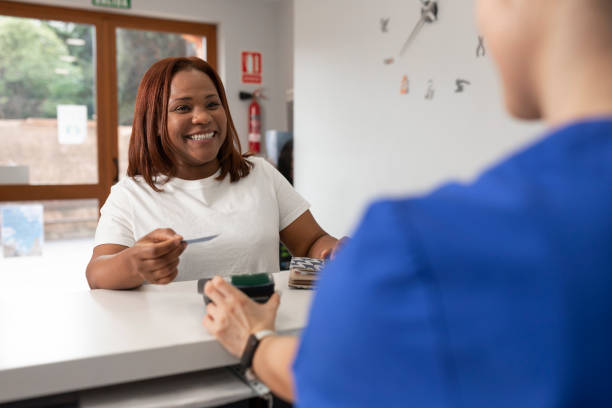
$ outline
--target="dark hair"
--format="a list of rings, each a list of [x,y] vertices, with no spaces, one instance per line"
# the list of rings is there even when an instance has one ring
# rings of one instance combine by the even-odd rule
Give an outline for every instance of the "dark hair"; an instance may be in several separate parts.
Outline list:
[[[283,145],[278,158],[278,163],[277,167],[280,173],[293,185],[293,139],[291,139]]]
[[[127,175],[131,177],[141,175],[147,183],[156,191],[162,191],[155,186],[154,178],[159,175],[166,176],[166,182],[177,174],[176,164],[173,158],[174,150],[170,142],[167,128],[168,108],[171,81],[177,72],[185,70],[194,69],[202,72],[210,77],[218,93],[227,118],[227,136],[217,155],[221,170],[218,180],[223,180],[229,172],[230,182],[234,182],[248,175],[253,164],[245,159],[248,155],[242,156],[240,142],[230,112],[224,87],[216,71],[205,61],[196,57],[179,57],[162,59],[151,66],[144,75],[139,86],[135,105],[134,118],[128,153],[129,161]]]

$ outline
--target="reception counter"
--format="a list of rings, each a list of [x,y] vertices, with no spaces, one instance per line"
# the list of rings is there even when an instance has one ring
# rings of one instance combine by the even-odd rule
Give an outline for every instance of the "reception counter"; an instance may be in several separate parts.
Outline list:
[[[37,397],[71,393],[81,400],[81,406],[104,406],[104,401],[117,407],[122,395],[131,398],[129,383],[138,382],[140,389],[160,390],[167,384],[183,379],[191,393],[208,393],[213,396],[234,382],[236,386],[235,398],[218,399],[209,404],[239,399],[239,387],[247,398],[251,391],[223,368],[237,364],[238,360],[226,352],[201,324],[205,311],[202,295],[197,293],[197,281],[174,282],[166,286],[145,285],[138,289],[126,291],[97,290],[58,294],[51,291],[29,295],[23,292],[3,294],[0,300],[0,404]],[[305,324],[311,296],[311,291],[292,290],[287,287],[288,272],[275,273],[276,288],[281,292],[281,301],[276,324],[280,334],[297,334]],[[176,385],[167,389],[175,391],[181,387]],[[200,406],[211,406],[204,401],[200,401]],[[132,406],[139,405],[132,399]]]

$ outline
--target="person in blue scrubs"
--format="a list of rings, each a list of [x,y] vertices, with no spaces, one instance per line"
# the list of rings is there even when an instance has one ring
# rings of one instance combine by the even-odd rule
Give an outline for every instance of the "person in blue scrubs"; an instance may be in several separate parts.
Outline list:
[[[304,407],[612,407],[612,245],[612,0],[477,0],[478,22],[503,81],[507,111],[519,119],[543,119],[551,128],[542,139],[492,167],[470,185],[448,184],[423,197],[378,201],[370,206],[351,240],[323,272],[302,337],[265,336],[256,347],[250,369],[277,394]],[[278,298],[265,305],[256,305],[218,277],[206,286],[206,292],[214,301],[203,323],[230,352],[240,357],[251,334],[273,329]]]

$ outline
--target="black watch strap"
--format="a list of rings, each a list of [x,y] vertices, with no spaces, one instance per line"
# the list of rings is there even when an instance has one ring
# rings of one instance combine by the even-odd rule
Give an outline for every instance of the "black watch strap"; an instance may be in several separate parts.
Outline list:
[[[261,339],[275,334],[275,332],[271,330],[262,330],[250,335],[248,339],[240,360],[240,365],[243,370],[247,370],[251,367],[254,355],[260,343]]]

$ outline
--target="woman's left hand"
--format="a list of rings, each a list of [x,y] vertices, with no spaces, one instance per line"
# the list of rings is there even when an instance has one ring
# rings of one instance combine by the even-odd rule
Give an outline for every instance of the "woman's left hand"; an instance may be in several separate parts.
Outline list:
[[[212,301],[206,307],[206,315],[203,321],[204,326],[233,356],[240,357],[246,345],[249,336],[261,330],[274,330],[276,314],[280,303],[280,296],[275,292],[266,304],[259,304],[251,300],[241,291],[220,277],[216,276],[205,284],[204,292]]]
[[[324,259],[334,259],[337,253],[341,248],[343,246],[348,242],[350,238],[346,236],[338,240],[337,240],[334,246],[324,249],[321,253],[321,258]]]

